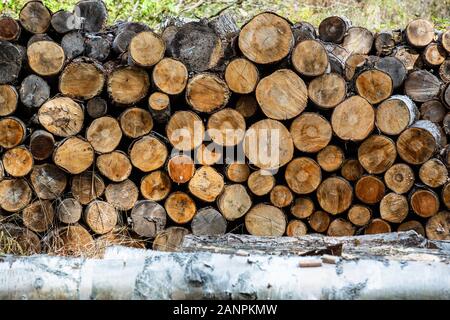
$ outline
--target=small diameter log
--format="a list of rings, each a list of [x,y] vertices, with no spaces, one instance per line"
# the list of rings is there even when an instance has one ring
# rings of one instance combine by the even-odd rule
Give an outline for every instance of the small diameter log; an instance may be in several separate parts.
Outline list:
[[[2,160],[4,169],[10,176],[15,177],[22,177],[27,175],[32,169],[34,164],[33,157],[31,153],[26,147],[22,146],[18,146],[11,149],[6,150],[3,155]]]
[[[188,188],[191,194],[200,199],[206,202],[213,202],[222,191],[224,187],[224,181],[223,176],[216,171],[213,167],[207,166],[203,166],[197,169],[193,177],[189,180]]]
[[[374,46],[376,50],[377,56],[390,56],[394,51],[395,47],[401,40],[401,33],[397,31],[381,31],[375,35],[374,44]]]
[[[245,216],[245,225],[247,230],[251,235],[258,236],[282,236],[285,232],[287,223],[285,215],[282,210],[273,206],[268,205],[264,204],[259,204],[252,207]]]
[[[68,34],[64,35],[61,41],[61,46],[63,49],[67,59],[70,60],[83,55],[85,51],[85,38],[82,33],[81,33],[77,31],[72,31],[74,32],[69,32]]]
[[[93,172],[85,172],[78,175],[73,176],[71,182],[71,190],[73,197],[77,200],[83,205],[87,204],[101,196],[104,192],[105,186],[103,179],[98,175]]]
[[[219,196],[217,200],[217,205],[220,211],[227,221],[233,221],[240,218],[246,214],[252,205],[252,201],[246,189],[242,184],[238,184],[225,185],[223,192]]]
[[[195,160],[195,162],[201,165],[209,165],[211,166],[218,163],[222,160],[222,152],[221,150],[217,150],[216,146],[212,143],[207,146],[204,144],[200,145],[194,152]]]
[[[238,98],[238,99],[236,103],[236,110],[245,118],[249,118],[253,116],[256,112],[259,107],[256,98],[252,95],[243,95]]]
[[[393,89],[399,88],[403,83],[407,76],[407,70],[405,66],[398,58],[394,57],[384,57],[376,60],[375,64],[375,68],[384,72],[389,75],[392,80]]]
[[[365,175],[358,180],[355,186],[355,194],[358,199],[364,203],[369,204],[375,204],[381,201],[385,194],[385,186],[382,180],[375,176],[369,175]]]
[[[44,40],[35,42],[28,47],[27,50],[28,63],[31,69],[36,73],[41,76],[52,76],[58,74],[62,69],[64,65],[65,59],[65,54],[63,48],[56,43],[51,41]]]
[[[58,97],[44,103],[39,109],[38,114],[38,119],[40,123],[46,130],[55,135],[62,137],[67,137],[75,135],[79,133],[83,126],[84,116],[84,112],[81,106],[76,102],[70,98],[66,97]]]
[[[322,41],[326,42],[341,43],[351,23],[347,18],[343,17],[334,16],[330,16],[321,21],[319,28],[319,36]]]
[[[287,166],[285,173],[285,180],[291,190],[298,194],[307,194],[312,192],[317,189],[322,179],[321,171],[319,165],[313,159],[305,157],[300,157],[292,160]]]
[[[3,52],[0,56],[0,84],[5,84],[10,83],[16,81],[19,76],[22,66],[22,53],[20,49],[16,46],[6,41],[0,41],[0,52]]]
[[[365,28],[361,27],[352,27],[347,30],[344,38],[342,43],[342,47],[346,49],[347,51],[351,53],[364,54],[368,54],[371,50],[374,40],[374,36],[370,31]]]
[[[447,52],[450,53],[450,30],[447,29],[447,30],[443,32],[440,40],[442,45]]]
[[[80,225],[76,224],[77,225],[70,225],[61,229],[57,230],[57,238],[55,242],[55,247],[50,249],[55,249],[58,254],[74,256],[81,256],[90,250],[91,250],[94,245],[94,240],[89,232],[85,228]]]
[[[178,184],[185,183],[189,181],[193,176],[195,172],[195,164],[193,159],[189,155],[179,154],[180,155],[175,155],[171,157],[168,161],[167,166],[167,172],[171,180]]]
[[[148,92],[150,84],[150,80],[146,71],[136,67],[129,66],[127,67],[121,67],[114,70],[109,76],[107,82],[107,86],[108,92],[111,98],[116,104],[123,105],[130,105],[135,104],[144,98]]]
[[[114,207],[119,210],[126,211],[131,210],[134,206],[138,199],[139,191],[136,185],[132,181],[128,179],[124,181],[119,183],[112,183],[107,186],[105,191],[105,195],[106,201]]]
[[[290,189],[287,187],[283,185],[277,185],[271,190],[270,195],[270,201],[275,207],[282,208],[289,206],[292,203],[293,199],[293,195]]]
[[[226,165],[225,170],[224,168],[226,178],[231,181],[237,183],[243,183],[247,181],[249,177],[250,173],[250,169],[248,165],[244,163],[237,162],[233,162]]]
[[[167,125],[166,130],[166,135],[171,144],[177,149],[183,151],[189,151],[200,146],[202,143],[204,138],[205,130],[203,123],[200,117],[196,114],[190,111],[178,111],[171,117]]]
[[[26,227],[31,230],[35,232],[44,232],[48,230],[51,226],[53,222],[54,216],[54,210],[51,201],[47,200],[37,200],[25,208],[22,213],[23,222]]]
[[[447,57],[447,53],[445,49],[439,44],[437,43],[430,43],[424,50],[422,54],[423,59],[427,65],[431,66],[432,67],[437,67],[441,65],[445,60]]]
[[[169,95],[177,95],[183,92],[186,86],[188,78],[188,71],[185,65],[181,62],[177,60],[170,58],[164,58],[157,63],[153,69],[152,74],[152,78],[153,82],[158,89],[162,92]]]
[[[428,45],[434,38],[434,28],[433,24],[428,21],[424,19],[417,19],[410,22],[405,29],[405,33],[406,39],[411,46],[420,48]]]
[[[440,187],[446,183],[448,179],[448,171],[446,166],[438,159],[433,158],[421,165],[419,172],[419,176],[422,182],[428,186],[434,188]]]
[[[357,93],[362,97],[366,99],[370,104],[377,104],[390,97],[393,91],[393,83],[392,79],[390,75],[380,70],[373,69],[365,71],[358,76],[355,83]]]
[[[187,194],[183,192],[177,191],[169,195],[165,201],[164,206],[170,219],[179,224],[184,224],[190,222],[196,213],[197,209],[194,200]]]
[[[395,144],[393,140],[385,136],[381,135],[373,135],[368,138],[359,146],[358,151],[358,159],[363,168],[370,174],[380,174],[384,172],[390,168],[393,164],[397,156],[396,148]]]
[[[82,22],[78,19],[75,16],[72,12],[69,12],[65,10],[60,10],[54,13],[53,14],[51,20],[51,25],[56,32],[62,34],[68,33],[70,31],[77,29],[81,29],[82,26]]]
[[[380,215],[383,220],[393,223],[400,223],[407,217],[409,209],[408,201],[406,197],[402,195],[391,192],[384,196],[380,203]]]
[[[26,134],[26,126],[22,121],[17,118],[13,117],[7,117],[3,118],[0,118],[0,146],[7,149],[12,148],[21,144],[25,140]]]
[[[433,122],[435,123],[439,123],[443,121],[445,116],[447,112],[447,110],[444,106],[439,100],[434,99],[423,103],[420,107],[420,118],[424,120],[428,120]]]
[[[28,1],[20,11],[19,16],[20,22],[24,29],[25,29],[31,33],[38,34],[42,34],[46,32],[50,26],[51,18],[51,13],[49,9],[40,1]]]
[[[319,151],[328,145],[332,137],[332,129],[330,123],[322,116],[316,113],[306,112],[295,118],[290,127],[290,133],[296,148],[301,151],[314,153]]]
[[[119,117],[120,127],[125,136],[132,138],[136,138],[149,134],[153,127],[153,120],[150,113],[144,109],[133,107],[125,110]]]
[[[225,80],[230,90],[236,93],[241,94],[248,94],[254,91],[259,81],[259,74],[258,70],[254,64],[248,60],[244,58],[236,58],[230,62],[227,66],[225,70]]]
[[[33,74],[28,76],[22,81],[20,89],[20,99],[23,104],[27,107],[33,109],[41,107],[50,97],[50,88],[47,82],[39,76]]]
[[[418,121],[411,127],[402,132],[396,142],[398,155],[407,163],[417,165],[426,162],[436,151],[440,142],[440,135],[439,128],[432,122],[425,120]]]
[[[449,209],[450,209],[450,183],[447,183],[443,186],[441,194],[442,200],[445,206]]]
[[[223,48],[222,41],[212,28],[200,22],[188,22],[180,27],[168,44],[168,51],[172,57],[183,62],[190,71],[195,72],[202,72],[217,66],[223,54]]]
[[[170,99],[168,95],[164,93],[158,92],[153,92],[149,97],[148,102],[149,110],[153,117],[157,122],[162,123],[167,122],[171,114]]]
[[[152,172],[146,176],[142,178],[140,186],[140,191],[143,197],[148,200],[156,201],[160,201],[166,198],[169,194],[171,190],[171,181],[168,175],[164,171],[158,170]]]
[[[184,236],[190,233],[188,229],[181,227],[174,226],[176,227],[170,227],[158,233],[156,237],[153,242],[152,248],[153,250],[169,252],[174,252],[178,251],[181,246],[183,242]]]
[[[376,126],[384,133],[390,135],[398,135],[409,126],[413,124],[415,120],[417,120],[419,116],[419,112],[415,104],[408,96],[400,95],[394,95],[384,101],[377,107],[376,116]]]
[[[447,59],[440,65],[439,70],[440,79],[446,83],[450,82],[450,59]]]
[[[64,172],[53,164],[48,163],[40,165],[35,165],[30,175],[30,180],[34,191],[39,199],[52,200],[56,199],[61,196],[65,189],[67,185],[67,178]]]
[[[0,85],[0,116],[7,116],[15,112],[16,108],[17,108],[18,98],[18,94],[16,90],[13,86],[9,85]]]
[[[158,169],[163,166],[168,156],[168,152],[167,148],[164,143],[155,137],[151,135],[147,135],[142,137],[134,142],[131,146],[129,153],[130,159],[133,166],[144,172],[149,172]]]
[[[348,220],[356,226],[364,226],[368,224],[372,216],[372,214],[371,210],[367,207],[363,205],[353,205],[349,210],[347,216]]]
[[[88,100],[100,94],[104,88],[105,80],[104,72],[99,64],[95,62],[86,62],[81,60],[79,61],[74,61],[65,67],[59,79],[59,91],[64,95],[74,99]]]
[[[342,165],[345,159],[344,151],[340,147],[333,145],[328,145],[317,154],[317,161],[322,170],[328,172],[332,172],[338,170]]]
[[[108,110],[108,108],[106,100],[100,97],[94,97],[87,102],[86,110],[88,114],[91,118],[98,118],[106,115]]]
[[[5,178],[5,174],[3,165],[1,161],[0,162],[0,181],[1,181]]]
[[[308,97],[307,87],[302,79],[294,72],[288,69],[280,69],[262,79],[258,84],[256,90],[256,98],[264,114],[268,117],[277,120],[285,120],[293,118],[297,116],[306,108]]]
[[[345,66],[343,72],[344,76],[347,81],[353,80],[354,76],[358,74],[356,70],[360,70],[359,68],[364,66],[364,65],[368,59],[368,57],[369,56],[360,54],[352,53],[345,61]]]
[[[84,219],[86,223],[91,229],[94,233],[99,234],[104,234],[110,232],[116,226],[118,219],[118,215],[116,209],[110,204],[104,201],[94,200],[86,208],[84,214]]]
[[[441,84],[440,80],[433,74],[425,70],[417,70],[410,73],[407,78],[405,82],[405,94],[415,101],[420,102],[425,102],[434,98],[438,98],[440,90]]]
[[[151,31],[144,31],[135,35],[132,39],[130,43],[128,52],[134,64],[143,67],[150,67],[154,65],[163,59],[166,48],[165,43],[161,37]]]
[[[366,235],[373,234],[390,233],[391,231],[391,227],[388,222],[385,221],[381,219],[373,219],[370,223],[366,228],[364,232]]]
[[[201,236],[204,235],[206,236],[221,235],[225,234],[227,226],[227,222],[220,212],[215,209],[211,207],[207,207],[199,210],[195,215],[191,223],[192,234]]]
[[[415,220],[411,220],[406,222],[401,223],[397,229],[397,232],[404,232],[412,230],[416,232],[420,235],[424,237],[426,236],[424,226],[419,222]]]
[[[439,210],[440,203],[438,195],[434,191],[426,189],[419,189],[412,192],[410,196],[410,202],[412,210],[419,216],[424,218],[428,218],[435,215]]]
[[[316,77],[324,74],[327,69],[329,64],[327,51],[320,41],[314,40],[306,40],[297,44],[293,50],[291,58],[293,66],[297,72],[304,76],[311,77]]]
[[[388,188],[399,194],[407,193],[412,187],[414,183],[414,172],[409,165],[401,163],[399,163],[392,166],[385,172],[384,176],[384,180]]]
[[[269,172],[264,170],[257,170],[259,171],[252,172],[249,177],[247,183],[249,188],[251,192],[257,196],[262,196],[268,194],[272,190],[275,185],[275,179],[273,175]]]
[[[15,41],[19,39],[21,32],[21,28],[19,24],[14,18],[4,15],[0,17],[0,40],[3,41]]]
[[[326,109],[333,108],[343,101],[346,96],[347,86],[345,80],[339,74],[335,73],[328,73],[315,78],[309,83],[308,88],[308,95],[311,100],[318,106]]]
[[[226,108],[215,113],[210,116],[207,123],[207,127],[208,133],[213,142],[219,145],[226,146],[234,146],[238,144],[243,140],[245,133],[246,125],[244,117],[237,111],[230,108]]]
[[[429,239],[434,240],[450,240],[450,212],[446,211],[442,211],[437,214],[429,219],[428,220],[426,226],[426,234]]]
[[[288,130],[281,122],[270,119],[266,119],[254,123],[246,132],[244,140],[244,153],[251,163],[262,169],[273,169],[281,167],[288,163],[292,159],[294,151],[294,146],[292,138]]]
[[[447,107],[448,108],[450,108],[450,83],[447,83],[443,90],[442,89],[441,99]]]
[[[217,76],[211,73],[200,73],[191,78],[187,83],[186,92],[186,101],[195,111],[209,113],[222,108],[227,104],[231,94],[226,82]]]
[[[349,182],[344,179],[340,177],[330,177],[323,181],[319,186],[317,190],[317,199],[322,209],[329,213],[335,215],[343,212],[349,208],[352,202],[353,194],[353,190]]]
[[[341,173],[342,177],[349,181],[355,181],[357,180],[363,175],[364,171],[363,167],[361,165],[358,160],[354,159],[348,159],[343,162],[343,163],[341,167]]]
[[[240,32],[238,42],[239,48],[244,55],[250,60],[259,64],[267,64],[280,61],[288,55],[294,43],[293,33],[292,33],[290,24],[284,18],[272,13],[266,12],[257,15],[251,19],[248,23],[243,26]],[[260,41],[260,39],[266,39],[266,41]]]
[[[53,162],[58,166],[72,174],[78,174],[86,170],[93,164],[94,160],[94,150],[90,144],[90,143],[84,140],[77,137],[71,137],[62,141],[56,148],[53,154]]]
[[[312,230],[316,232],[322,233],[326,231],[328,228],[331,221],[330,215],[327,212],[323,211],[316,211],[308,218],[308,222]]]
[[[53,41],[52,37],[51,37],[46,34],[36,34],[32,36],[31,36],[27,42],[27,47],[28,47],[32,44],[39,41],[49,41],[53,42]]]
[[[341,103],[334,109],[332,114],[331,123],[333,130],[338,137],[344,140],[357,141],[364,140],[370,133],[374,127],[375,113],[373,107],[363,98],[359,96],[352,96]]]
[[[37,130],[32,133],[30,139],[29,148],[35,160],[44,160],[51,156],[54,150],[55,140],[52,134],[46,131],[42,130]]]
[[[4,210],[8,212],[17,212],[21,210],[27,206],[30,202],[32,197],[32,191],[29,185],[25,179],[5,179],[0,182],[0,207]]]
[[[139,22],[126,22],[119,25],[116,35],[112,44],[112,48],[116,53],[121,54],[127,51],[132,38],[138,33],[144,31],[149,30],[149,28],[146,24]]]
[[[58,205],[56,210],[56,214],[60,222],[68,224],[72,224],[76,223],[80,220],[82,213],[83,209],[81,204],[77,200],[73,198],[66,198],[61,201]]]
[[[294,219],[289,222],[286,229],[286,235],[290,237],[300,237],[306,235],[308,230],[307,226],[303,221],[296,219]]]
[[[112,151],[116,149],[119,144],[122,137],[122,131],[120,127],[119,122],[115,119],[109,116],[103,116],[105,117],[98,118],[93,121],[86,130],[86,138],[92,146],[94,150],[100,153],[107,153]]]
[[[314,39],[318,38],[318,36],[316,30],[313,25],[308,22],[304,21],[301,21],[296,23],[291,27],[294,37],[295,43],[301,42],[301,41],[309,39]]]
[[[132,165],[129,158],[124,152],[120,151],[115,151],[108,153],[99,155],[96,160],[96,165],[102,175],[114,182],[120,182],[126,180],[130,176],[132,169]]]
[[[314,211],[314,202],[308,197],[298,197],[300,198],[296,198],[293,204],[290,209],[291,214],[297,218],[301,219],[308,218]]]
[[[104,2],[95,0],[84,0],[77,3],[74,8],[74,12],[76,16],[79,20],[83,21],[82,29],[87,32],[93,32],[93,33],[101,31],[104,27],[106,23],[108,15],[107,8]]]
[[[328,236],[338,237],[347,236],[353,236],[355,233],[355,229],[351,222],[348,221],[342,218],[337,218],[331,222],[328,228],[327,233]]]

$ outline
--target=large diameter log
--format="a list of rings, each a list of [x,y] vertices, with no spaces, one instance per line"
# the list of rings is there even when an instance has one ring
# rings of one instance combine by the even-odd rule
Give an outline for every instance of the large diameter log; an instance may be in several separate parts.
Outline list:
[[[5,179],[0,182],[0,207],[4,210],[8,212],[17,212],[21,210],[27,206],[30,202],[32,197],[32,191],[28,183],[22,178],[17,179]]]
[[[136,185],[132,181],[127,179],[119,183],[112,183],[107,186],[105,191],[105,195],[106,201],[114,207],[119,210],[126,211],[131,210],[134,206],[138,199],[139,191]]]
[[[395,144],[393,140],[385,136],[379,135],[373,135],[368,138],[359,146],[358,151],[358,159],[363,168],[370,174],[380,174],[384,172],[392,166],[397,156],[396,148]]]
[[[362,97],[366,99],[370,104],[377,104],[386,99],[392,94],[393,90],[393,83],[392,79],[390,75],[380,70],[373,69],[365,71],[358,76],[355,83],[357,93]]]
[[[248,179],[247,183],[249,188],[252,193],[258,196],[262,196],[268,194],[272,190],[275,185],[275,179],[273,175],[269,172],[264,170],[258,170],[251,173]]]
[[[55,135],[63,137],[69,137],[78,134],[81,130],[83,126],[84,114],[83,110],[79,104],[70,98],[66,97],[58,97],[44,103],[38,112],[38,119],[40,123],[46,130]]]
[[[118,121],[112,117],[108,116],[103,116],[105,117],[98,118],[93,121],[86,130],[86,138],[96,152],[102,153],[106,153],[111,152],[116,149],[120,142],[122,137],[122,131]]]
[[[77,200],[82,204],[85,205],[98,198],[103,194],[105,189],[105,185],[103,179],[98,175],[93,172],[88,171],[81,174],[73,176],[71,183],[71,190],[73,197]]]
[[[437,188],[443,185],[447,182],[448,178],[448,171],[446,166],[438,159],[433,158],[421,165],[419,172],[419,176],[422,182],[428,186],[433,188]]]
[[[290,119],[300,114],[306,107],[308,95],[306,86],[303,80],[291,70],[287,69],[280,69],[260,81],[256,89],[256,98],[262,110],[267,117],[277,120],[283,120]]]
[[[351,24],[351,23],[346,17],[330,16],[321,21],[319,28],[319,36],[322,41],[326,42],[341,43],[347,31]]]
[[[431,73],[425,70],[416,70],[409,74],[405,82],[405,93],[413,100],[419,102],[424,102],[438,97],[440,91],[441,83],[437,77]]]
[[[77,3],[74,8],[74,12],[77,18],[83,21],[82,28],[84,31],[91,32],[97,32],[101,31],[104,27],[108,16],[107,7],[103,1],[89,0],[85,0]]]
[[[259,80],[259,74],[258,70],[254,64],[248,60],[244,58],[236,58],[229,63],[226,68],[224,77],[227,84],[231,91],[240,94],[248,94],[254,91]]]
[[[292,64],[296,71],[305,76],[310,77],[315,77],[324,74],[327,69],[329,64],[327,51],[320,41],[314,40],[306,40],[297,44],[294,49],[291,56]]]
[[[51,201],[47,200],[37,200],[25,208],[24,208],[22,213],[23,217],[23,222],[26,227],[31,230],[35,232],[44,232],[48,230],[53,222],[54,216],[54,210]]]
[[[318,114],[309,112],[302,114],[296,118],[295,118],[290,127],[290,131],[295,147],[301,151],[314,153],[319,151],[328,145],[332,137],[332,129],[330,123],[322,116]]]
[[[400,95],[394,95],[384,101],[377,107],[376,116],[376,126],[384,133],[390,135],[398,135],[409,126],[413,124],[415,120],[417,120],[419,116],[419,111],[413,101],[408,96]]]
[[[164,58],[157,63],[153,69],[152,74],[152,78],[153,82],[158,89],[164,93],[171,95],[175,95],[179,94],[183,92],[186,86],[188,78],[188,71],[185,65],[181,62],[177,60],[170,58]]]
[[[281,122],[270,119],[266,119],[257,122],[250,127],[245,134],[244,143],[244,152],[249,161],[262,169],[275,169],[283,166],[289,162],[292,159],[294,151],[294,146],[292,138],[288,130]]]
[[[332,114],[331,123],[333,130],[338,137],[344,140],[357,141],[365,139],[370,133],[373,130],[375,117],[375,113],[373,108],[368,101],[360,96],[352,96],[341,103],[334,109]]]
[[[9,174],[10,176],[15,177],[21,177],[25,176],[32,170],[34,163],[33,156],[29,150],[24,146],[19,146],[11,149],[6,150],[3,155],[2,160],[5,172]]]
[[[104,74],[99,64],[94,62],[91,63],[82,61],[73,61],[64,68],[59,80],[59,91],[64,95],[74,99],[88,100],[100,94],[104,88],[105,80]]]
[[[60,10],[54,13],[53,14],[51,20],[51,25],[56,32],[62,34],[64,34],[76,29],[81,29],[82,23],[79,19],[77,19],[73,13],[65,10]]]
[[[411,189],[414,184],[414,173],[412,169],[409,165],[402,163],[397,163],[392,166],[385,172],[384,176],[384,180],[388,188],[399,194],[402,194],[407,192]]]
[[[171,180],[179,184],[188,182],[193,176],[195,172],[195,165],[194,160],[188,155],[182,154],[178,154],[180,155],[175,155],[171,157],[168,161],[167,166],[167,172]]]
[[[124,152],[120,151],[113,151],[113,152],[102,154],[97,157],[96,161],[96,165],[102,175],[114,182],[120,182],[126,180],[130,176],[132,169],[132,165],[129,158]]]
[[[129,152],[130,159],[133,166],[144,172],[149,172],[157,169],[163,166],[168,156],[168,152],[167,148],[164,143],[155,137],[151,135],[146,135],[135,141],[131,146]]]
[[[16,81],[19,76],[22,66],[22,56],[21,52],[18,47],[6,41],[0,41],[0,84],[4,84],[9,83]]]
[[[349,182],[342,178],[338,177],[330,177],[323,181],[319,186],[317,190],[317,199],[322,209],[334,215],[343,212],[349,208],[351,204],[353,197],[353,190]]]
[[[208,202],[212,202],[216,200],[217,196],[221,193],[224,187],[224,180],[223,176],[216,171],[213,167],[209,166],[203,166],[196,170],[194,176],[190,180],[188,184],[188,189],[193,195],[201,200]]]
[[[65,59],[65,54],[63,48],[56,43],[51,41],[44,40],[35,42],[27,48],[27,52],[28,62],[31,69],[36,73],[41,76],[52,76],[58,74],[62,69],[64,65]]]
[[[77,137],[71,137],[62,141],[56,148],[53,154],[53,160],[56,165],[67,171],[72,174],[78,174],[86,170],[93,164],[94,160],[94,150],[89,142]]]
[[[220,211],[223,215],[225,219],[229,221],[233,221],[240,218],[246,214],[252,205],[252,201],[246,189],[243,185],[237,184],[225,185],[223,192],[219,196],[217,200],[217,205]]]
[[[86,223],[91,229],[94,233],[99,234],[104,234],[111,231],[116,225],[118,220],[118,215],[116,209],[112,205],[107,202],[96,200],[94,200],[87,206],[84,212],[84,219]]]
[[[121,67],[114,70],[109,76],[107,82],[107,87],[109,95],[114,102],[120,105],[131,105],[136,103],[143,99],[147,95],[150,84],[150,79],[148,74],[145,70],[135,67],[130,66],[128,67]]]
[[[410,22],[407,27],[405,31],[406,38],[409,44],[415,47],[424,47],[428,45],[434,38],[434,28],[433,24],[428,21],[424,19],[417,19]]]
[[[151,31],[144,31],[135,35],[132,39],[129,46],[129,54],[134,64],[143,67],[150,67],[154,65],[160,61],[164,57],[164,53],[166,48],[165,43],[161,37]]]
[[[405,196],[397,194],[393,192],[384,196],[380,203],[380,215],[383,220],[394,223],[400,223],[407,217],[409,210],[408,200]]]
[[[421,217],[427,218],[435,215],[439,210],[440,203],[438,195],[434,191],[426,189],[418,189],[414,190],[410,196],[410,201],[411,207],[414,212]]]
[[[184,236],[190,233],[188,229],[182,227],[174,226],[175,227],[170,227],[164,230],[157,234],[157,235],[153,241],[152,249],[158,251],[170,252],[174,252],[178,251],[182,244]]]
[[[207,123],[207,127],[208,133],[212,141],[216,143],[223,146],[234,146],[238,144],[243,140],[245,133],[246,125],[244,117],[237,111],[230,108],[226,108],[215,113],[210,116]]]
[[[347,88],[345,80],[339,74],[335,73],[328,73],[315,78],[309,83],[308,88],[308,95],[311,100],[318,106],[326,109],[333,108],[340,103],[345,99],[346,95]]]
[[[338,170],[342,165],[345,159],[345,155],[343,150],[339,147],[335,145],[329,145],[318,152],[317,156],[317,162],[322,170],[328,172],[332,172]]]
[[[211,73],[201,73],[196,75],[188,81],[186,89],[186,102],[196,111],[209,113],[224,107],[227,104],[231,94],[226,82],[217,76]]]
[[[181,191],[177,191],[169,195],[165,201],[164,206],[168,216],[175,222],[179,224],[184,224],[190,222],[196,213],[197,209],[196,205],[193,199],[187,194]]]
[[[61,196],[65,189],[67,185],[67,178],[64,172],[60,169],[54,165],[49,163],[46,163],[41,165],[35,165],[30,175],[30,180],[34,191],[39,199],[54,200]]]
[[[18,94],[16,90],[13,86],[9,85],[0,85],[0,116],[7,116],[15,112],[16,108],[17,108],[18,98]]]
[[[183,151],[189,151],[200,146],[202,143],[204,138],[205,130],[203,123],[200,117],[196,114],[192,112],[188,111],[178,111],[171,117],[167,125],[166,129],[166,133],[167,137],[172,145],[177,149]]]
[[[85,38],[83,34],[77,31],[72,31],[63,36],[62,40],[61,41],[61,47],[62,47],[67,58],[67,59],[71,60],[75,58],[83,55],[85,51]]]
[[[371,51],[374,39],[373,35],[370,31],[365,28],[361,27],[352,27],[347,30],[343,40],[342,45],[348,52],[352,53],[363,54],[367,54]]]
[[[394,57],[385,57],[380,59],[375,62],[375,68],[384,72],[390,76],[392,80],[393,86],[394,89],[399,88],[403,83],[406,78],[407,74],[407,70],[405,66],[398,58]]]
[[[450,213],[447,211],[441,211],[429,219],[428,220],[426,226],[426,234],[429,239],[436,240],[450,240]]]
[[[20,12],[19,17],[21,24],[25,29],[31,33],[38,34],[42,34],[46,32],[50,26],[51,18],[51,13],[49,9],[40,1],[28,1],[25,5]]]
[[[5,117],[0,119],[0,147],[7,148],[12,148],[21,144],[25,140],[26,134],[26,127],[24,123],[20,119],[13,117]]]
[[[313,159],[305,157],[301,157],[293,159],[287,166],[285,173],[285,179],[290,189],[292,189],[295,193],[300,194],[307,194],[312,192],[316,190],[321,182],[322,178],[321,171],[319,166]]]
[[[23,104],[27,107],[32,109],[41,107],[50,97],[50,88],[48,84],[45,80],[40,77],[36,75],[29,75],[22,81],[20,89],[20,99]]]
[[[290,24],[284,18],[272,13],[266,12],[255,16],[246,24],[242,28],[239,35],[238,43],[240,51],[250,60],[259,64],[267,64],[280,61],[288,55],[293,45],[294,41],[293,35]]]
[[[364,203],[369,204],[375,204],[381,201],[385,194],[385,186],[382,180],[375,176],[369,175],[365,175],[358,180],[355,186],[355,194],[358,199]]]
[[[258,204],[251,208],[245,217],[245,225],[247,230],[251,235],[258,236],[282,236],[285,232],[287,223],[285,215],[282,210],[276,207],[264,204]]]
[[[0,18],[0,40],[3,41],[13,41],[17,40],[20,36],[21,32],[21,28],[19,24],[14,18],[4,15],[3,14]]]

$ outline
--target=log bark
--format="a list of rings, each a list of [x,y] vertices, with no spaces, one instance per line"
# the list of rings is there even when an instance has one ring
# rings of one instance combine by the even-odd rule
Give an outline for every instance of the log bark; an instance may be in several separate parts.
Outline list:
[[[127,51],[130,43],[133,37],[137,34],[141,32],[150,30],[146,24],[138,22],[124,22],[119,25],[116,36],[112,44],[112,48],[116,53],[122,54]]]
[[[165,201],[164,206],[168,216],[176,223],[180,224],[184,224],[190,222],[193,218],[197,211],[196,205],[193,199],[187,194],[181,191],[177,191],[169,195]]]
[[[54,13],[53,14],[51,20],[51,25],[52,27],[57,33],[64,34],[76,29],[80,29],[82,25],[82,22],[71,12],[64,10],[60,10]]]
[[[405,66],[402,61],[395,57],[385,57],[376,61],[374,65],[376,69],[378,69],[384,72],[390,76],[392,80],[393,85],[393,89],[396,89],[402,86],[407,76],[407,70]]]
[[[14,83],[18,79],[20,71],[22,67],[22,55],[20,49],[16,46],[6,41],[1,41],[0,44],[0,84]]]
[[[71,60],[75,58],[83,55],[85,51],[85,38],[80,32],[76,31],[72,31],[63,36],[62,40],[61,41],[61,45],[68,60]]]
[[[107,9],[105,4],[103,1],[89,0],[83,0],[76,4],[74,10],[75,15],[82,21],[82,30],[89,32],[98,32],[102,30],[105,26],[108,15]]]
[[[438,98],[440,90],[441,83],[438,78],[431,73],[425,70],[418,70],[410,73],[407,78],[405,82],[405,93],[413,100],[419,102],[425,102],[434,98]]]

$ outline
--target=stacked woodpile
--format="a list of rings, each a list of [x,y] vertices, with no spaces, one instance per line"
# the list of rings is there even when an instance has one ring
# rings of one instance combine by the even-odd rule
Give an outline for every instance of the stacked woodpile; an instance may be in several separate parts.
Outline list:
[[[365,28],[354,26],[344,17],[328,17],[316,28],[306,22],[292,23],[273,13],[261,13],[239,28],[229,15],[221,15],[205,20],[168,19],[157,33],[143,23],[121,22],[106,27],[107,9],[101,1],[80,1],[72,11],[51,12],[41,1],[30,1],[22,8],[18,21],[5,15],[0,18],[0,197],[1,217],[0,234],[14,240],[24,253],[41,252],[78,255],[90,248],[98,250],[111,243],[152,247],[159,250],[175,250],[185,234],[218,235],[230,232],[264,236],[299,236],[310,233],[344,236],[413,230],[431,239],[450,240],[450,186],[448,172],[450,150],[446,137],[450,130],[450,31],[436,31],[433,24],[423,19],[413,20],[402,30],[373,33]]]

